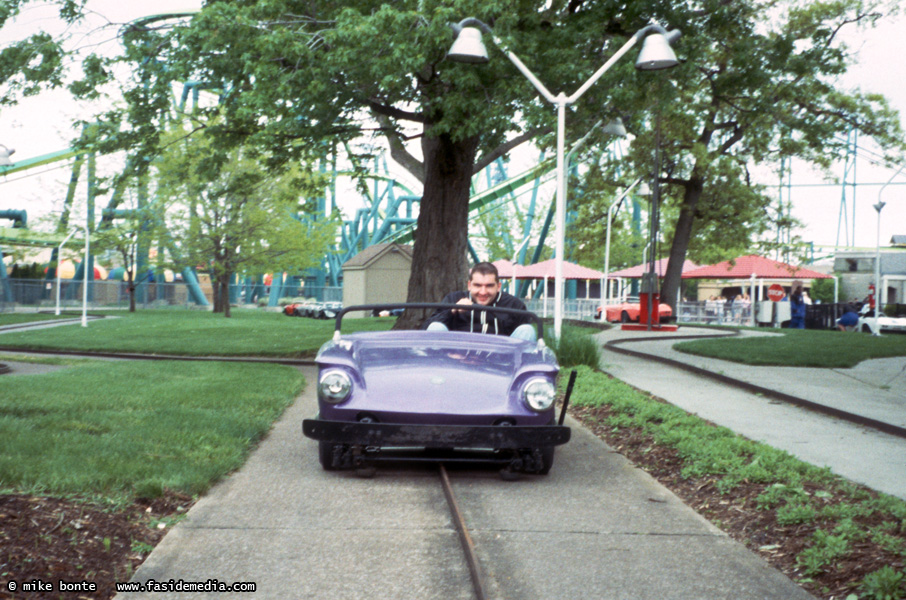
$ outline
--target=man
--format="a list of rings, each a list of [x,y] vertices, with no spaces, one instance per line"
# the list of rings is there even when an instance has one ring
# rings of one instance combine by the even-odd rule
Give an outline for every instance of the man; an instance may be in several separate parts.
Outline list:
[[[538,334],[528,317],[483,311],[448,309],[437,312],[428,320],[427,331],[461,331],[504,335],[535,342]],[[446,304],[479,305],[526,310],[526,306],[521,300],[501,290],[497,269],[492,263],[482,262],[475,265],[470,271],[467,290],[450,293],[441,301]]]

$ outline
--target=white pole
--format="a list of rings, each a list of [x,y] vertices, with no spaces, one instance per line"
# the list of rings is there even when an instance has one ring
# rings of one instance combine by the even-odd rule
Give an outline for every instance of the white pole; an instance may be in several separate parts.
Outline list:
[[[87,311],[88,289],[88,284],[89,280],[88,273],[90,265],[89,257],[90,255],[90,240],[89,217],[87,209],[86,212],[85,237],[85,250],[83,276],[83,302],[81,324],[82,327],[87,327]]]
[[[873,205],[877,213],[876,257],[874,279],[875,283],[874,300],[875,298],[874,317],[874,327],[873,336],[880,336],[879,320],[879,316],[881,308],[881,292],[880,269],[880,261],[881,257],[880,250],[880,235],[881,211],[886,203],[879,200],[877,204]]]
[[[67,235],[58,247],[56,271],[56,292],[55,315],[58,316],[61,314],[60,299],[60,289],[61,283],[60,270],[60,266],[62,262],[62,249],[68,240],[73,236],[77,229],[74,229]]]
[[[556,98],[558,123],[557,128],[557,190],[555,211],[556,227],[555,245],[556,249],[555,266],[554,315],[554,335],[558,340],[561,336],[563,313],[563,265],[565,245],[565,213],[566,195],[565,150],[565,118],[567,102],[566,96],[562,93]]]

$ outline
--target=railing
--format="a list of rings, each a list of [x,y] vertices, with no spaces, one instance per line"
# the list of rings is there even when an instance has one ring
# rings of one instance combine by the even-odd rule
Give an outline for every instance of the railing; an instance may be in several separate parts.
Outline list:
[[[57,287],[56,280],[24,279],[8,279],[4,280],[0,293],[0,311],[13,311],[18,309],[51,310],[56,307]],[[136,307],[141,308],[196,308],[197,304],[192,299],[185,284],[180,282],[166,283],[138,283],[136,293]],[[127,283],[120,281],[99,281],[88,281],[88,307],[92,309],[105,309],[128,308],[130,300]],[[319,287],[307,286],[303,288],[284,289],[283,298],[313,298],[326,302],[342,302],[342,287]],[[83,282],[63,279],[60,284],[60,307],[67,310],[81,309],[83,301]],[[231,297],[238,298],[238,304],[247,303],[247,286],[239,284],[231,286]],[[266,302],[269,298],[269,288],[263,287],[258,296],[253,296],[250,300]],[[210,285],[201,286],[210,303],[213,295]]]
[[[732,303],[707,301],[699,302],[680,302],[674,312],[678,323],[714,324],[721,325],[746,325],[750,323],[752,307],[750,303]]]

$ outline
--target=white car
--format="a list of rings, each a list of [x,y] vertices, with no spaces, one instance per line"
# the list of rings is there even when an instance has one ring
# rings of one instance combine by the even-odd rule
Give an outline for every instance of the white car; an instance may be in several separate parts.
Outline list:
[[[902,317],[888,317],[882,311],[877,318],[877,325],[881,332],[893,332],[906,333],[906,318]],[[858,330],[866,333],[870,333],[874,334],[879,333],[875,330],[876,324],[876,320],[872,309],[863,309],[863,313],[860,313]]]

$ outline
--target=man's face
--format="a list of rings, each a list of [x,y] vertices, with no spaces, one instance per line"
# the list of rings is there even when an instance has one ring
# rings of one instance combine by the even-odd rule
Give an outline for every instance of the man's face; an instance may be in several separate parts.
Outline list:
[[[471,277],[468,283],[468,290],[474,302],[483,305],[488,305],[495,299],[500,290],[500,283],[493,274],[484,274],[476,272]]]

